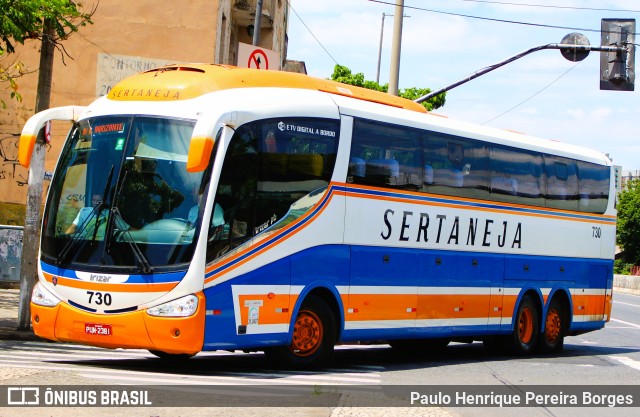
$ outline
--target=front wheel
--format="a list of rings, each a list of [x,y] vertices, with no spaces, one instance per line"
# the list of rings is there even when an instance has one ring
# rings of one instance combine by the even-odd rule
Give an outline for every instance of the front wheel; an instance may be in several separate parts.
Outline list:
[[[536,304],[530,295],[526,295],[522,298],[517,311],[514,331],[512,337],[514,352],[520,355],[527,355],[532,353],[536,345],[539,334],[539,323],[538,310]]]
[[[290,345],[271,348],[264,352],[280,367],[293,368],[315,368],[328,365],[332,362],[336,337],[335,332],[336,327],[334,315],[324,301],[314,296],[309,296],[302,305],[296,317],[293,328],[292,340]]]

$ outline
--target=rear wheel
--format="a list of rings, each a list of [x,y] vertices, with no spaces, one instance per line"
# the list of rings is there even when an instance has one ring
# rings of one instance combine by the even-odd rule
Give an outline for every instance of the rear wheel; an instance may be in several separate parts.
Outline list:
[[[540,335],[538,348],[542,353],[557,353],[563,351],[564,334],[565,336],[567,323],[565,310],[561,302],[556,298],[554,298],[549,305],[545,319],[544,326],[544,334]]]
[[[302,304],[294,323],[291,345],[271,348],[264,352],[279,366],[290,368],[315,368],[330,364],[333,359],[336,326],[334,315],[324,301],[314,296],[309,296]]]
[[[539,337],[539,325],[538,310],[536,305],[531,296],[525,295],[520,303],[517,311],[514,331],[512,337],[514,351],[516,354],[525,355],[532,353]]]

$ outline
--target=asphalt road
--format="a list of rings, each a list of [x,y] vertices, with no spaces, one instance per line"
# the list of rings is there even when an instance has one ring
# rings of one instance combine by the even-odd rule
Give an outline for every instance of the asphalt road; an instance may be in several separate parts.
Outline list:
[[[341,346],[337,348],[335,367],[330,369],[306,372],[275,370],[261,353],[220,352],[202,353],[184,363],[176,364],[156,359],[144,350],[110,350],[40,341],[0,341],[0,384],[67,384],[82,385],[159,384],[189,386],[196,385],[329,386],[337,384],[361,387],[372,390],[396,385],[474,387],[492,388],[542,386],[557,386],[559,390],[572,385],[616,385],[626,387],[640,387],[640,296],[615,293],[611,320],[603,330],[566,338],[564,353],[557,355],[538,355],[526,358],[498,355],[485,351],[481,343],[451,344],[443,353],[426,355],[401,355],[387,345],[357,346]],[[604,415],[637,416],[639,408],[561,408],[548,406],[504,409],[483,407],[434,407],[388,408],[379,415],[448,415],[491,417],[496,415],[557,416],[599,416]],[[348,397],[338,408],[290,409],[286,415],[351,416],[377,416],[375,409],[349,408]],[[146,416],[159,415],[236,415],[236,412],[209,414],[202,410],[191,408],[169,414],[163,409],[154,410],[142,409],[142,414],[126,414]],[[22,415],[84,415],[90,409],[80,409],[79,414],[73,414],[71,409],[63,409],[57,414],[50,408],[43,414],[32,408]],[[249,408],[245,415],[283,415],[272,408],[266,410]],[[92,415],[110,415],[101,411],[90,410]]]

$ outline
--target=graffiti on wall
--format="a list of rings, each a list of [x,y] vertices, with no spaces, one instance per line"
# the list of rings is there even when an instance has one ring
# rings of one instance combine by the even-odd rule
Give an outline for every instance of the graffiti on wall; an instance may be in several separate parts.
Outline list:
[[[27,173],[24,169],[19,169],[18,154],[19,134],[3,133],[5,134],[0,134],[0,184],[6,181],[15,181],[16,185],[20,187],[24,186],[28,184]],[[51,145],[48,144],[46,148],[47,153],[51,149]]]

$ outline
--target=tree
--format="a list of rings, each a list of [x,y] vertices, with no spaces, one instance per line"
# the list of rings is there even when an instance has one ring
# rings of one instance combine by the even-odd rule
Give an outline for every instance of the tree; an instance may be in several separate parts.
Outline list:
[[[15,51],[14,43],[22,44],[28,39],[40,39],[41,48],[38,83],[35,111],[39,112],[49,107],[54,50],[61,50],[62,61],[68,55],[60,43],[80,27],[90,23],[95,8],[89,13],[81,12],[73,0],[0,0],[0,55],[5,57]],[[38,219],[42,198],[42,180],[44,168],[44,136],[42,128],[32,153],[32,160],[29,173],[29,187],[27,197],[26,218],[23,236],[23,253],[21,264],[20,294],[18,316],[18,330],[28,330],[30,325],[29,300],[37,275],[37,270],[33,255],[38,252],[39,230],[36,222],[27,219]],[[21,100],[15,78],[26,73],[20,63],[12,68],[2,68],[0,81],[8,83],[11,90],[11,98]],[[6,107],[6,103],[1,101],[1,106]]]
[[[617,234],[616,241],[623,251],[621,261],[618,261],[616,266],[617,272],[624,272],[631,266],[640,264],[640,179],[636,179],[628,182],[625,189],[618,194],[618,201],[617,208],[618,212],[617,223]]]
[[[382,85],[374,81],[369,81],[364,79],[364,73],[353,74],[348,67],[340,65],[335,65],[331,80],[347,84],[384,92],[388,92],[388,84]],[[410,100],[414,100],[431,92],[429,88],[413,88],[399,90],[399,96]],[[446,93],[443,93],[421,103],[425,108],[429,111],[442,107],[445,103],[445,97]]]
[[[70,0],[0,0],[0,83],[3,89],[11,89],[11,98],[21,101],[16,79],[28,72],[22,63],[15,60],[11,61],[8,56],[15,51],[15,43],[23,44],[27,39],[37,39],[52,42],[58,50],[65,51],[60,42],[65,39],[79,28],[91,22],[91,18],[96,8],[87,13],[81,11],[82,5]],[[45,32],[45,21],[50,22],[53,29],[53,37]],[[0,99],[0,106],[6,107],[4,100]]]

